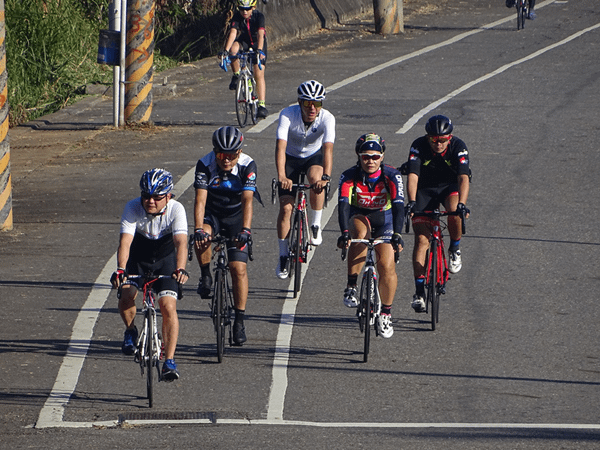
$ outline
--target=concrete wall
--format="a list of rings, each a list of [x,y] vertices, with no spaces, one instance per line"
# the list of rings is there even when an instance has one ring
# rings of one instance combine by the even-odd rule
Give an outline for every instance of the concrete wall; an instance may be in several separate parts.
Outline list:
[[[270,42],[279,44],[304,35],[322,28],[328,28],[337,23],[341,23],[361,14],[373,11],[373,0],[271,0],[265,5],[262,0],[258,0],[257,8],[266,15],[267,35]]]

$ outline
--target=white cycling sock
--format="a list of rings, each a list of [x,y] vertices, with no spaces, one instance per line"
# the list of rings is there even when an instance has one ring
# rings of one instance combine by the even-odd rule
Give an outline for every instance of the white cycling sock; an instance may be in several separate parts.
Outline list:
[[[314,210],[313,213],[313,218],[311,226],[317,226],[320,228],[321,226],[322,210]]]

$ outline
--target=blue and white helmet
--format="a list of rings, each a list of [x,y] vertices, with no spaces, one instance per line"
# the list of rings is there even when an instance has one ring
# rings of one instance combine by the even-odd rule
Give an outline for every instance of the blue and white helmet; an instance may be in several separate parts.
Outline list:
[[[161,195],[168,194],[173,188],[173,181],[172,174],[164,169],[155,168],[145,172],[140,179],[140,189],[143,194],[152,195]]]
[[[326,95],[325,87],[319,82],[314,80],[310,80],[303,83],[299,86],[297,91],[299,100],[322,101],[325,99]]]

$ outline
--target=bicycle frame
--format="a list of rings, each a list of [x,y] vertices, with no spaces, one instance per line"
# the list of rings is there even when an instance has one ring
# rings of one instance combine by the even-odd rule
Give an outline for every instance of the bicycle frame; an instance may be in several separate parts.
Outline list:
[[[253,125],[257,123],[258,99],[256,89],[256,82],[254,78],[252,65],[253,59],[257,57],[256,52],[252,51],[238,53],[237,58],[240,63],[240,73],[236,89],[236,113],[239,124],[241,128],[245,127],[248,117],[249,111]]]
[[[215,273],[213,292],[210,305],[211,315],[217,340],[217,354],[218,362],[221,363],[223,358],[225,337],[225,329],[228,328],[229,344],[231,347],[233,341],[232,336],[231,318],[233,311],[233,303],[227,256],[227,242],[230,240],[221,236],[214,236],[211,242],[215,243],[213,250],[213,259],[216,258]]]
[[[524,28],[526,19],[528,14],[528,0],[516,0],[517,18],[517,29],[519,30]]]

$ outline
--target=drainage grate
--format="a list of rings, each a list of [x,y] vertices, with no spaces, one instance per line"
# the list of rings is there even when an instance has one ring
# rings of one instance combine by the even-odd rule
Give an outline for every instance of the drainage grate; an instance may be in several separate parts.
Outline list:
[[[214,412],[178,412],[174,411],[172,412],[139,412],[123,413],[118,416],[118,423],[121,424],[128,421],[141,420],[149,421],[178,420],[194,420],[207,419],[216,424],[217,414]]]

